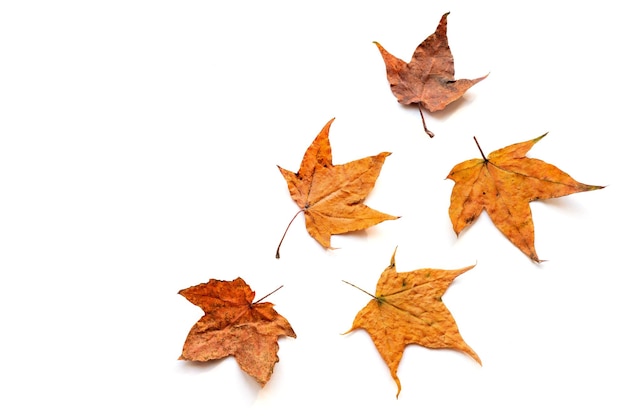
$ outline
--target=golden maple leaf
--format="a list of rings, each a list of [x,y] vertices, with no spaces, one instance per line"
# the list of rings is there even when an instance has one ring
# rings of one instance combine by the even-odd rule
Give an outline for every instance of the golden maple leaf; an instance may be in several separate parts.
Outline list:
[[[447,178],[455,182],[451,195],[449,214],[456,235],[476,220],[484,209],[496,226],[510,241],[535,262],[540,262],[534,246],[534,226],[529,203],[534,200],[560,197],[575,193],[600,189],[604,186],[596,186],[580,183],[558,168],[541,160],[526,157],[526,153],[547,134],[543,134],[535,139],[511,145],[493,152],[486,158],[480,149],[483,158],[469,160],[456,165],[450,172]]]
[[[330,127],[334,119],[330,119],[304,154],[299,170],[294,172],[278,167],[285,179],[292,198],[301,209],[298,213],[304,212],[306,228],[310,235],[325,248],[331,248],[330,239],[332,235],[365,229],[386,220],[392,220],[398,217],[382,213],[367,206],[363,202],[374,186],[386,157],[391,153],[383,152],[378,155],[364,158],[340,165],[333,165],[329,136]],[[279,259],[279,249],[275,256]]]
[[[481,364],[479,357],[465,342],[460,334],[454,318],[442,301],[442,296],[455,278],[475,266],[471,266],[455,270],[423,269],[400,273],[396,271],[394,250],[390,264],[382,273],[377,284],[375,296],[367,292],[373,299],[355,317],[352,327],[347,333],[360,328],[367,331],[390,371],[392,377],[397,385],[397,398],[401,390],[401,386],[397,372],[406,344],[416,344],[429,348],[450,348],[464,352]]]

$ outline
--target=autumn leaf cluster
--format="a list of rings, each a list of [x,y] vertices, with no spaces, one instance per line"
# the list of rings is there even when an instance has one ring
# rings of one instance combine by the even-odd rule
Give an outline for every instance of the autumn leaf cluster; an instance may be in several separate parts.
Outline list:
[[[603,187],[580,183],[556,166],[525,155],[547,134],[507,146],[485,155],[474,137],[480,157],[460,162],[450,170],[447,179],[454,181],[448,212],[452,228],[457,235],[474,223],[484,211],[504,236],[533,262],[540,263],[535,247],[535,234],[530,201],[555,198],[580,192],[596,190]],[[480,358],[461,336],[454,318],[443,302],[442,297],[454,279],[475,267],[470,266],[453,270],[427,268],[397,273],[394,250],[390,264],[381,274],[374,295],[353,284],[346,282],[371,296],[371,301],[357,313],[349,332],[362,328],[368,333],[396,383],[398,396],[402,387],[397,372],[406,345],[416,344],[429,348],[448,348],[463,352],[480,364]],[[254,301],[254,293],[242,278],[231,281],[212,280],[180,291],[181,295],[202,309],[204,314],[191,329],[184,344],[181,360],[208,361],[233,355],[242,369],[262,385],[267,383],[278,360],[278,338],[285,336],[296,338],[294,330],[286,319],[275,311],[271,302]],[[325,125],[305,152],[297,172],[277,166],[298,209],[281,238],[275,256],[280,259],[280,247],[293,220],[302,213],[308,234],[325,249],[332,249],[331,236],[366,229],[385,221],[398,220],[398,216],[387,214],[365,205],[365,200],[374,187],[385,162],[391,154],[388,150],[342,164],[333,163],[330,139],[331,118]],[[435,136],[426,126],[423,110],[433,112],[443,109],[487,76],[471,79],[454,79],[454,59],[447,42],[447,12],[441,18],[435,32],[418,45],[408,63],[392,55],[376,41],[375,45],[382,56],[390,88],[400,104],[418,106],[424,130],[431,137]]]

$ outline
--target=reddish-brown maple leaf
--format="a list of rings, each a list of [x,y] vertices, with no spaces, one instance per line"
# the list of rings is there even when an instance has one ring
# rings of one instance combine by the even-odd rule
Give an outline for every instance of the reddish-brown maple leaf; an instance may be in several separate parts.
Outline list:
[[[253,304],[254,293],[242,278],[238,278],[232,281],[224,281],[213,279],[206,283],[190,287],[179,292],[183,296],[203,310],[205,314],[191,329],[186,339],[180,360],[205,361],[223,358],[231,355],[235,357],[242,370],[258,381],[262,386],[266,384],[272,375],[274,366],[279,360],[277,355],[278,347],[278,337],[282,336],[297,337],[287,320],[275,311],[272,303],[266,302],[260,303],[263,298]]]
[[[399,218],[372,209],[363,203],[374,186],[386,157],[391,153],[383,152],[378,155],[364,158],[340,165],[333,165],[329,136],[330,127],[334,119],[331,119],[324,127],[305,153],[297,173],[278,167],[285,179],[292,198],[301,209],[298,213],[304,212],[306,228],[310,235],[325,248],[331,248],[330,243],[331,235],[341,234],[352,231],[362,230],[386,220],[391,220]],[[279,248],[275,256],[279,259]]]
[[[455,182],[452,192],[449,214],[456,235],[476,220],[484,209],[496,226],[510,241],[535,262],[540,262],[534,246],[534,226],[529,202],[540,199],[556,198],[574,193],[600,189],[604,186],[596,186],[580,183],[558,168],[541,160],[526,157],[526,154],[545,134],[537,138],[508,146],[493,152],[486,158],[479,146],[482,158],[469,160],[456,165],[447,177]]]
[[[394,250],[390,264],[383,272],[378,282],[375,295],[365,292],[373,298],[355,317],[352,327],[347,333],[360,328],[365,329],[371,337],[377,349],[390,370],[391,375],[397,384],[397,397],[402,389],[397,372],[405,347],[410,344],[416,344],[429,348],[448,348],[462,351],[481,364],[479,357],[465,342],[460,334],[454,318],[442,301],[442,296],[455,278],[475,266],[471,266],[456,270],[422,269],[400,273],[396,271]]]
[[[447,31],[447,17],[449,13],[445,13],[442,17],[435,32],[423,41],[416,49],[409,63],[397,58],[386,51],[379,43],[375,42],[381,54],[386,66],[387,76],[392,91],[400,103],[405,105],[418,104],[425,132],[431,137],[435,135],[427,129],[422,111],[422,107],[431,112],[444,109],[447,105],[461,97],[472,86],[487,77],[486,75],[475,79],[454,79],[454,60],[448,44]]]

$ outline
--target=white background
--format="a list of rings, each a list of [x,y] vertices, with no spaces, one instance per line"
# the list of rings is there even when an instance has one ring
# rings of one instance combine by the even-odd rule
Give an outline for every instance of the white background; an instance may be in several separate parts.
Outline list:
[[[287,1],[65,1],[5,1],[0,8],[0,416],[244,416],[289,417],[333,412],[361,416],[569,416],[623,416],[626,367],[624,353],[623,195],[624,92],[623,19],[610,1],[570,2],[529,1],[514,3],[475,1],[316,1],[305,5]],[[532,204],[538,256],[549,261],[536,266],[497,231],[485,214],[457,239],[446,214],[453,182],[444,178],[456,163],[480,156],[471,136],[477,136],[485,153],[550,131],[528,154],[556,165],[583,183],[609,186],[605,189]],[[477,263],[476,267],[458,278],[443,297],[467,343],[480,355],[483,367],[458,352],[408,346],[398,371],[403,387],[399,400],[388,370],[364,330],[342,336],[369,297],[340,281],[345,279],[372,292],[396,245],[398,272],[427,267],[453,269]],[[230,358],[201,366],[178,360],[185,336],[202,312],[176,292],[212,278],[231,280],[240,276],[261,296],[284,284],[269,300],[289,320],[299,337],[280,339],[279,362],[269,383],[262,389]],[[337,118],[329,132],[335,165],[386,151],[392,151],[366,204],[402,218],[363,231],[331,238],[336,250],[326,251],[306,233],[301,215],[286,235],[280,261],[273,254],[289,219],[298,211],[276,166],[296,171],[307,147],[330,118]],[[388,88],[384,65],[373,40],[406,61],[449,10],[448,34],[459,78],[489,77],[469,90],[463,99],[439,113],[425,115],[433,140],[424,135],[417,109],[399,105]]]

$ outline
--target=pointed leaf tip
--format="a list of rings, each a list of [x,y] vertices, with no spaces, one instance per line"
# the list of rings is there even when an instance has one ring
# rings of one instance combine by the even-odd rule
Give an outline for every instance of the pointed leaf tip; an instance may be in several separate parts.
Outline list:
[[[383,152],[378,155],[363,158],[335,166],[332,162],[332,153],[328,134],[333,117],[324,127],[306,151],[297,174],[287,170],[282,170],[291,196],[305,214],[305,222],[308,233],[326,249],[333,248],[330,242],[331,236],[364,229],[387,220],[393,220],[398,218],[373,209],[362,202],[373,188],[383,166],[384,160],[391,153]]]
[[[455,278],[470,268],[451,270],[429,269],[421,269],[408,272],[398,272],[389,267],[382,272],[376,287],[376,298],[370,301],[357,313],[351,330],[364,329],[370,336],[379,353],[388,367],[391,375],[397,386],[396,398],[402,389],[397,373],[406,345],[417,344],[431,349],[446,348],[454,349],[465,353],[480,363],[478,356],[465,342],[460,334],[454,318],[443,302],[441,297]],[[396,248],[391,260],[392,266],[395,265]]]
[[[424,131],[432,138],[435,134],[428,130],[423,119],[422,107],[428,111],[433,112],[441,110],[464,95],[467,90],[486,77],[471,79],[455,79],[454,60],[448,44],[447,33],[447,17],[450,12],[446,12],[441,18],[435,32],[426,38],[414,51],[411,61],[407,63],[386,51],[381,45],[375,42],[385,63],[387,79],[392,92],[400,104],[406,105],[415,104],[419,105]]]
[[[396,246],[393,252],[390,262],[390,267],[395,267],[395,258],[398,246]]]
[[[547,135],[548,131],[536,138],[510,145],[490,153],[484,164],[477,164],[476,159],[468,160],[458,164],[453,168],[448,177],[455,182],[450,199],[449,216],[457,236],[463,230],[474,222],[483,211],[487,212],[493,223],[512,243],[535,263],[542,263],[535,250],[535,229],[529,204],[532,201],[549,199],[586,191],[595,190],[601,187],[587,185],[577,181],[557,167],[536,158],[530,158],[525,155],[537,142]]]

